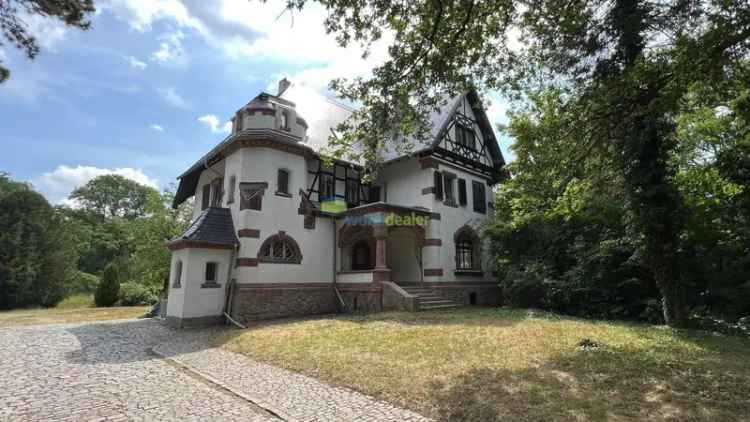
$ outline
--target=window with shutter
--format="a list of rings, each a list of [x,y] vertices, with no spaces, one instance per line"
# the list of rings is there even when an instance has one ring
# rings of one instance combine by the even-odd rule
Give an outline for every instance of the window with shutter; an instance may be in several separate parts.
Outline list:
[[[485,187],[483,183],[475,181],[472,181],[473,204],[473,208],[475,212],[486,213]]]
[[[211,185],[209,184],[205,184],[202,189],[201,206],[201,210],[204,210],[208,208],[210,203]]]
[[[436,171],[435,173],[434,171],[434,179],[435,197],[436,199],[441,200],[443,199],[443,180],[442,175],[440,172]]]
[[[212,193],[211,204],[212,207],[221,207],[222,203],[223,191],[223,178],[219,178],[214,180],[211,184],[211,189]]]
[[[465,206],[467,203],[466,179],[458,179],[459,201],[460,206]]]
[[[205,281],[209,283],[214,283],[216,282],[217,266],[218,264],[214,262],[208,262],[207,264],[206,262],[205,273]]]

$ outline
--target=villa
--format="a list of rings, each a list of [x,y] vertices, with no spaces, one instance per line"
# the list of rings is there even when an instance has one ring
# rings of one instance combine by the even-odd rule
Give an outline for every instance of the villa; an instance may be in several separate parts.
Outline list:
[[[276,95],[261,93],[234,114],[230,135],[180,175],[174,207],[194,196],[193,222],[186,232],[167,243],[172,255],[166,314],[169,322],[179,327],[223,322],[227,316],[239,322],[345,311],[420,310],[460,306],[498,304],[499,294],[481,231],[492,206],[492,187],[503,179],[505,161],[476,91],[458,95],[431,116],[432,140],[417,144],[410,153],[383,151],[384,165],[372,182],[364,183],[361,164],[337,159],[327,165],[320,152],[333,128],[352,112],[331,100],[315,112],[324,117],[310,127],[295,105],[295,86],[284,78]]]

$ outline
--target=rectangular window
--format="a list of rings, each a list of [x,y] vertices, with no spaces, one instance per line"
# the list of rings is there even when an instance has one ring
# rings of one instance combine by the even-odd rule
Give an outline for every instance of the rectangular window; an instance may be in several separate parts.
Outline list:
[[[346,201],[349,206],[357,206],[359,203],[359,184],[357,180],[353,180],[349,179],[347,182],[346,197]]]
[[[207,264],[206,262],[205,273],[205,281],[211,283],[215,283],[217,279],[216,280],[217,272],[217,263],[212,262],[208,262]]]
[[[288,194],[289,192],[289,172],[283,169],[279,169],[277,176],[277,192]]]
[[[436,200],[442,200],[443,196],[443,180],[442,175],[440,172],[436,171],[434,173],[434,188],[435,192],[434,192]]]
[[[210,203],[211,188],[211,184],[205,184],[202,189],[201,204],[201,210],[204,210],[208,208]]]
[[[214,180],[211,184],[212,197],[211,206],[214,207],[221,207],[222,203],[223,191],[223,178],[219,178]]]
[[[319,184],[319,200],[334,200],[335,191],[334,186],[334,179],[332,175],[328,174],[321,174]]]
[[[249,182],[247,183],[240,183],[240,210],[248,209],[255,210],[262,210],[262,200],[264,192],[267,187],[267,182]]]
[[[444,204],[451,206],[456,206],[456,202],[454,190],[454,182],[456,179],[456,174],[446,173],[444,175],[444,193],[445,199]]]
[[[461,124],[456,124],[456,141],[458,144],[472,149],[476,149],[475,142],[475,134],[472,128]]]
[[[459,203],[462,207],[463,206],[467,205],[467,197],[466,180],[464,179],[458,179]]]
[[[234,202],[234,199],[236,187],[236,178],[234,175],[230,177],[229,184],[228,193],[227,204],[230,204]]]
[[[472,181],[473,204],[473,208],[475,212],[486,213],[486,207],[485,186],[483,183],[476,181]]]

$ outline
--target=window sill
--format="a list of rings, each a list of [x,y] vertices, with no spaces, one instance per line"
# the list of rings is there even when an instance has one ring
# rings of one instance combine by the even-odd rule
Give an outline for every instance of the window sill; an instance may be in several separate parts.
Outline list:
[[[453,271],[456,276],[483,276],[483,273],[484,274],[482,270],[464,269],[458,269]]]
[[[220,288],[221,286],[221,284],[214,282],[206,282],[202,284],[201,283],[201,288]]]
[[[278,191],[276,191],[275,194],[277,196],[288,198],[292,198],[293,196],[292,194],[284,192]]]
[[[265,259],[261,259],[260,258],[259,263],[270,264],[286,264],[297,265],[301,264],[301,260],[299,261],[291,261],[275,260]]]

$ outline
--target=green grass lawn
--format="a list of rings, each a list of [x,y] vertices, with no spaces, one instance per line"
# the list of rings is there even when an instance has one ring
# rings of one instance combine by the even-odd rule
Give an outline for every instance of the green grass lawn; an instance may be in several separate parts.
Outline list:
[[[25,309],[0,312],[0,328],[5,327],[28,325],[40,325],[108,320],[115,319],[125,319],[136,318],[145,314],[149,307],[140,306],[134,307],[122,307],[96,308],[93,301],[93,296],[81,294],[72,296],[64,300],[54,308],[46,309]]]
[[[452,311],[411,313],[384,313],[365,316],[342,316],[260,325],[249,330],[229,333],[223,346],[257,359],[364,392],[441,420],[460,421],[574,421],[595,420],[618,421],[727,421],[750,420],[750,340],[652,326],[582,320],[520,310],[477,308]],[[586,348],[577,346],[584,337],[598,343],[601,347]]]

